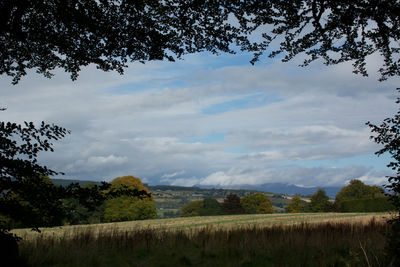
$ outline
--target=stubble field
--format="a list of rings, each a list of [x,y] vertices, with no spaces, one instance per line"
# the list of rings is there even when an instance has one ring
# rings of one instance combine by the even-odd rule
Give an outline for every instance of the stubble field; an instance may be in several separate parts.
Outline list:
[[[29,265],[36,266],[239,266],[385,266],[387,260],[385,256],[386,236],[390,230],[386,222],[390,215],[381,213],[308,213],[303,214],[239,215],[196,217],[150,220],[92,225],[68,226],[42,229],[42,234],[23,229],[13,231],[25,239],[20,244],[21,255]]]

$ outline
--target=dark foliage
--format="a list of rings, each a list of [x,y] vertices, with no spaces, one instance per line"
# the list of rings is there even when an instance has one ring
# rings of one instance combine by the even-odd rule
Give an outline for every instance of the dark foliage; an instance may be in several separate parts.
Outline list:
[[[329,202],[329,198],[326,194],[326,193],[323,189],[319,189],[316,193],[311,196],[309,205],[308,206],[309,210],[312,212],[323,212],[327,211],[328,207],[327,207]]]
[[[15,221],[23,222],[31,227],[46,226],[57,224],[60,216],[59,206],[59,202],[61,191],[50,182],[44,180],[43,176],[54,175],[58,173],[38,164],[37,158],[39,151],[53,151],[51,140],[57,140],[62,138],[69,132],[65,129],[54,125],[49,125],[42,122],[40,127],[35,127],[33,123],[25,123],[24,127],[15,123],[0,122],[0,190],[1,194],[0,201],[0,214],[11,218]],[[11,227],[1,224],[1,229],[6,230]]]
[[[381,79],[400,74],[398,57],[400,50],[397,45],[400,35],[400,2],[395,0],[377,1],[356,0],[352,1],[333,1],[311,0],[283,1],[278,0],[262,1],[221,1],[196,1],[178,0],[156,1],[151,0],[131,1],[91,0],[87,1],[57,0],[46,1],[32,0],[2,0],[0,4],[0,73],[11,76],[15,84],[30,68],[48,77],[52,76],[50,71],[59,67],[70,73],[72,79],[76,79],[81,67],[94,64],[100,69],[106,71],[115,70],[122,74],[129,61],[169,60],[173,61],[185,54],[202,51],[234,53],[237,48],[255,53],[254,63],[273,40],[279,40],[279,48],[268,55],[272,57],[284,53],[283,61],[287,61],[301,53],[308,55],[304,62],[304,66],[320,57],[328,65],[352,60],[354,67],[354,72],[366,75],[366,57],[376,52],[383,56],[384,62],[380,69]],[[261,34],[260,38],[251,38],[259,41],[255,43],[249,41],[251,34]]]
[[[389,183],[386,188],[391,192],[387,195],[397,211],[396,217],[391,221],[393,230],[389,238],[388,251],[392,259],[390,265],[391,266],[400,266],[400,190],[400,108],[393,118],[386,118],[381,125],[377,126],[369,122],[366,123],[371,129],[372,132],[378,134],[370,137],[378,144],[384,145],[382,146],[384,147],[375,153],[379,156],[385,153],[389,153],[393,160],[387,166],[395,172],[394,176],[387,176]],[[400,105],[400,96],[395,102]],[[400,88],[396,89],[400,92]]]
[[[216,199],[212,198],[208,198],[203,200],[203,206],[200,212],[200,215],[203,216],[217,215],[221,215],[222,211],[222,209],[221,205]]]
[[[308,56],[304,61],[303,66],[319,58],[323,59],[324,63],[328,65],[349,61],[353,61],[354,72],[367,76],[366,63],[367,56],[377,52],[384,58],[384,62],[379,71],[383,80],[391,76],[400,76],[399,62],[399,54],[400,50],[397,43],[400,38],[400,4],[398,0],[376,1],[367,1],[363,0],[347,1],[342,0],[336,1],[310,0],[287,1],[274,0],[270,1],[246,1],[246,13],[252,15],[249,20],[254,23],[253,29],[266,24],[273,25],[270,32],[263,33],[264,42],[260,43],[265,48],[275,39],[281,39],[279,49],[270,53],[270,58],[283,53],[283,61],[288,61],[303,52]]]
[[[0,127],[0,224],[1,246],[12,247],[11,242],[8,246],[7,240],[17,240],[15,236],[9,233],[10,229],[17,227],[30,227],[38,231],[40,227],[60,225],[66,222],[71,223],[86,223],[95,214],[100,217],[99,212],[105,199],[117,197],[123,195],[136,196],[140,198],[148,198],[152,195],[142,190],[128,190],[124,188],[106,194],[103,192],[111,186],[106,184],[81,187],[77,183],[64,187],[54,185],[48,177],[59,173],[39,164],[38,159],[38,153],[42,151],[53,151],[52,140],[59,140],[69,133],[66,129],[53,125],[42,123],[38,128],[32,123],[25,122],[24,126],[15,123],[1,122]]]
[[[12,76],[16,82],[32,68],[48,77],[53,75],[49,72],[58,66],[71,74],[71,78],[76,79],[81,67],[92,63],[104,71],[115,70],[121,74],[128,61],[168,60],[173,61],[184,54],[207,50],[214,53],[218,51],[233,52],[229,47],[232,42],[246,43],[239,28],[229,23],[228,16],[232,11],[241,6],[235,1],[191,1],[181,0],[155,1],[151,0],[133,1],[113,1],[107,0],[99,1],[91,0],[87,1],[55,0],[50,1],[26,0],[17,1],[5,0],[0,3],[0,48],[1,54],[0,73]]]
[[[375,153],[378,156],[388,152],[393,159],[393,161],[386,166],[394,171],[395,175],[387,177],[390,184],[386,185],[386,187],[391,193],[387,194],[398,211],[400,216],[400,108],[396,115],[392,118],[386,118],[381,125],[377,126],[369,122],[367,124],[371,129],[372,132],[378,134],[370,137],[371,139],[378,144],[384,145],[382,146],[384,147]],[[396,101],[397,104],[400,104],[400,96]],[[400,88],[396,89],[400,92]],[[400,221],[400,217],[398,220]]]
[[[341,189],[336,196],[336,204],[339,211],[347,212],[348,211],[357,211],[361,212],[368,208],[363,207],[371,200],[378,199],[376,205],[374,205],[374,209],[381,210],[390,207],[384,203],[388,201],[385,198],[384,191],[382,188],[375,185],[371,186],[365,184],[361,181],[356,179],[352,179],[349,184]],[[352,202],[355,206],[351,207]],[[359,209],[361,210],[354,210]]]
[[[395,208],[391,202],[385,197],[377,197],[379,198],[357,199],[353,199],[345,200],[340,203],[340,211],[343,212],[378,212],[393,211]]]
[[[223,215],[224,214],[244,214],[245,212],[242,206],[240,201],[240,197],[235,194],[228,194],[224,199],[222,206]]]

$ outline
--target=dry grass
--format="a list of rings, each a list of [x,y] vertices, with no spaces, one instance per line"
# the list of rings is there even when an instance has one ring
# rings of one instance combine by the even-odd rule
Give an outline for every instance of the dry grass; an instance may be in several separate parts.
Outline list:
[[[382,214],[276,214],[274,215],[245,215],[187,218],[131,222],[74,227],[64,227],[60,229],[46,229],[43,234],[23,240],[20,244],[21,258],[30,266],[184,266],[331,266],[387,266],[387,258],[385,254],[386,236],[390,229]]]
[[[266,214],[244,215],[205,216],[201,217],[172,218],[137,221],[84,225],[67,226],[48,228],[41,228],[42,233],[40,234],[29,229],[17,229],[12,232],[25,239],[37,238],[39,236],[48,236],[59,237],[71,235],[84,231],[89,231],[96,234],[112,231],[134,231],[146,229],[167,231],[184,230],[193,230],[211,226],[215,229],[221,229],[226,230],[238,228],[255,227],[264,228],[279,225],[290,225],[304,223],[319,223],[326,222],[337,223],[341,222],[350,223],[366,223],[373,219],[376,221],[386,221],[391,215],[387,213],[302,213],[290,214],[287,213],[283,214]]]

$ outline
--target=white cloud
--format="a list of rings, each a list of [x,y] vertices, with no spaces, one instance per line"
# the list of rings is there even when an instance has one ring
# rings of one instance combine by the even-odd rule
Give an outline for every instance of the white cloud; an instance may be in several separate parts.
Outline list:
[[[224,172],[221,171],[213,173],[203,178],[198,179],[197,183],[201,185],[217,185],[227,187],[234,185],[260,185],[266,183],[279,183],[300,184],[304,187],[321,186],[341,186],[351,179],[360,179],[369,184],[376,184],[381,185],[387,182],[384,177],[386,172],[377,172],[365,167],[359,166],[350,166],[342,168],[324,168],[320,167],[312,168],[306,168],[292,165],[276,166],[270,165],[270,166],[258,168],[232,168]]]
[[[89,165],[97,166],[102,165],[120,165],[128,161],[128,159],[126,156],[120,157],[112,155],[110,155],[106,157],[101,156],[93,157],[89,157],[88,162]]]
[[[174,177],[179,176],[186,173],[185,172],[183,169],[182,171],[171,173],[162,175],[161,178],[161,179],[166,180],[167,180]]]
[[[220,57],[204,55],[192,55],[184,61],[175,63],[155,62],[148,64],[132,64],[124,76],[113,73],[104,73],[91,67],[85,68],[76,82],[71,82],[68,76],[59,71],[53,79],[49,80],[31,73],[17,86],[10,86],[10,79],[0,77],[1,103],[9,109],[1,113],[3,120],[18,121],[54,122],[71,130],[72,134],[62,141],[56,143],[56,152],[41,155],[41,160],[53,169],[66,172],[68,178],[91,179],[105,179],[130,174],[146,178],[151,183],[158,183],[163,180],[172,184],[189,185],[196,184],[211,185],[252,184],[283,181],[306,186],[343,183],[354,176],[371,183],[384,181],[383,176],[366,165],[354,167],[350,157],[374,152],[377,148],[369,139],[369,130],[365,125],[366,120],[378,123],[396,112],[394,91],[400,79],[393,79],[382,84],[376,81],[377,77],[364,78],[352,75],[350,64],[331,67],[322,67],[317,63],[308,68],[298,68],[296,64],[273,62],[275,64],[250,66],[246,61],[243,65],[221,64],[221,60],[233,60],[234,56],[228,55]],[[267,101],[263,104],[229,108],[216,114],[202,114],[202,110],[222,103],[237,102],[259,93],[266,98],[279,99],[279,102]],[[314,166],[318,166],[318,160],[340,159],[349,158],[349,166],[334,169],[325,167],[305,168],[300,164],[304,161],[315,161]],[[201,141],[214,133],[223,134],[224,138],[213,142]],[[296,165],[282,165],[289,161]]]

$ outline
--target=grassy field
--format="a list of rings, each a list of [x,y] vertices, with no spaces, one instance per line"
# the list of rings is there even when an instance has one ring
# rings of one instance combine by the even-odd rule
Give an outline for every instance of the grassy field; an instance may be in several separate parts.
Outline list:
[[[384,221],[388,219],[390,215],[386,213],[291,213],[283,214],[265,214],[243,215],[207,216],[197,217],[193,217],[161,219],[112,223],[67,226],[48,228],[41,228],[42,233],[40,234],[29,229],[17,229],[12,232],[26,239],[42,235],[48,235],[61,236],[87,230],[94,232],[115,231],[121,230],[122,231],[143,229],[162,230],[179,230],[203,228],[207,226],[211,226],[215,229],[231,229],[239,227],[252,227],[256,226],[260,227],[278,225],[288,225],[298,223],[344,222],[348,222],[352,223],[361,222],[368,222],[373,218],[377,221]]]
[[[247,215],[197,217],[138,221],[92,225],[70,226],[43,229],[41,234],[32,232],[27,229],[21,229],[12,231],[25,239],[20,244],[20,256],[31,266],[385,266],[387,259],[385,255],[386,235],[390,230],[386,222],[389,214],[353,213],[326,213],[310,214],[297,214]]]

